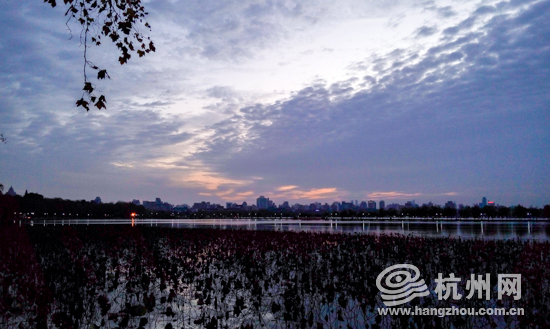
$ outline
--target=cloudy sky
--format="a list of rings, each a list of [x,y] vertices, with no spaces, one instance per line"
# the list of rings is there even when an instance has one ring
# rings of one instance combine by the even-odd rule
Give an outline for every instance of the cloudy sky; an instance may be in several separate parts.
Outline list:
[[[542,206],[550,202],[550,1],[429,1],[399,0],[207,1],[152,0],[144,2],[157,51],[120,67],[116,48],[110,43],[87,50],[92,62],[107,69],[112,79],[96,83],[107,98],[108,109],[86,111],[73,105],[82,95],[83,50],[76,25],[69,33],[62,3],[54,9],[39,0],[0,2],[0,131],[8,140],[0,146],[0,182],[22,194],[27,189],[47,196],[88,200],[99,196],[105,201],[154,200],[155,196],[175,204],[199,202],[254,202],[260,194],[272,198],[276,203],[382,199],[389,203],[415,199],[417,203],[453,201],[466,204],[480,202],[483,195],[500,204]]]

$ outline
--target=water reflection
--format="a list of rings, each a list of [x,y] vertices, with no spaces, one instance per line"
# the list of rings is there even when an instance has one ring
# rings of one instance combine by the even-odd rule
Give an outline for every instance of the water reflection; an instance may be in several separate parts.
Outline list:
[[[441,237],[481,238],[496,239],[527,239],[550,240],[550,222],[544,221],[409,221],[354,221],[314,220],[306,221],[281,219],[271,220],[239,219],[156,219],[112,220],[95,220],[91,219],[79,220],[47,220],[34,222],[30,225],[100,225],[119,224],[154,226],[168,226],[176,228],[193,228],[206,227],[224,229],[240,229],[286,231],[305,231],[318,232],[323,231],[334,232],[384,234],[394,234]]]

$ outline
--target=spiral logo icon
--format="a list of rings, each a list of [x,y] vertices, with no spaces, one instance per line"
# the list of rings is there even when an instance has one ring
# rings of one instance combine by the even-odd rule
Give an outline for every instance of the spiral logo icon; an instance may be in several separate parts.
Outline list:
[[[397,264],[387,268],[379,274],[376,280],[376,285],[381,292],[381,296],[385,305],[388,306],[396,306],[406,303],[415,298],[429,295],[428,289],[423,279],[420,279],[419,269],[415,266],[410,264]],[[382,280],[385,286],[382,286]]]

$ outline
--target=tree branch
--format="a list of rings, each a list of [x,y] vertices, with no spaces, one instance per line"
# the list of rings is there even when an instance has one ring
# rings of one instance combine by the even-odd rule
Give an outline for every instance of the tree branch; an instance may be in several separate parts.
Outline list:
[[[84,49],[83,53],[84,61],[83,71],[84,79],[83,95],[76,103],[77,107],[82,106],[89,112],[91,104],[99,109],[106,108],[106,100],[104,95],[94,95],[95,86],[88,80],[87,69],[97,70],[97,80],[110,78],[106,69],[101,69],[89,60],[87,56],[88,42],[91,41],[95,46],[100,46],[102,36],[110,38],[121,53],[118,60],[122,66],[131,59],[131,52],[135,52],[141,57],[150,52],[156,50],[150,37],[146,37],[135,27],[139,24],[151,30],[150,26],[144,19],[148,14],[141,4],[141,0],[63,0],[64,4],[69,6],[64,15],[69,17],[66,23],[72,38],[72,32],[68,24],[72,19],[83,27],[80,34],[80,41]],[[52,6],[56,7],[56,0],[43,0]],[[133,42],[137,43],[137,48]]]

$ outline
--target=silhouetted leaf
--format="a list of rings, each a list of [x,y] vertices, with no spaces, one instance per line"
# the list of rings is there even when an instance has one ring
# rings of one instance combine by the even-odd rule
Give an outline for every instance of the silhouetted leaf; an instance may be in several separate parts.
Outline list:
[[[100,79],[110,78],[105,69],[98,71],[98,73],[97,78]]]

